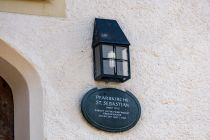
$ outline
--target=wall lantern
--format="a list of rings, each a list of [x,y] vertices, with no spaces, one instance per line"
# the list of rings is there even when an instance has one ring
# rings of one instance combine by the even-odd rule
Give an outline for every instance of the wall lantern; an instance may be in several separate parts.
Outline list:
[[[94,64],[94,76],[95,80],[111,81],[120,82],[124,82],[131,78],[130,70],[130,66],[129,47],[130,43],[129,42],[118,24],[116,20],[102,19],[100,19],[96,18],[95,20],[93,38],[92,46],[93,50]]]

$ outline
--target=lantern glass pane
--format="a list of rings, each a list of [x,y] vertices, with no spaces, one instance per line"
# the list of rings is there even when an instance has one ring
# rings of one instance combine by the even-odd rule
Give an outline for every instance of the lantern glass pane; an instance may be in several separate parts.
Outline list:
[[[118,61],[117,64],[117,75],[124,76],[128,76],[128,62],[126,61]]]
[[[115,69],[115,60],[111,59],[107,59],[109,60],[103,60],[103,68],[104,74],[113,75],[114,75]]]
[[[128,60],[127,48],[125,47],[116,46],[116,58],[119,59]]]
[[[101,74],[101,70],[100,59],[100,48],[98,45],[95,49],[95,72],[96,76],[99,76]]]
[[[115,54],[114,51],[113,46],[107,45],[102,45],[103,58],[115,58]]]

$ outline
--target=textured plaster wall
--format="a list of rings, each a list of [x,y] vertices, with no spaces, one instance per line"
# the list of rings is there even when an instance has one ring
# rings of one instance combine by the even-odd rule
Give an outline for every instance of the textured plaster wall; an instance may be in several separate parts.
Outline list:
[[[7,13],[0,13],[0,38],[7,42],[32,63],[40,75],[44,89],[44,120],[45,140],[108,140],[112,139],[121,140],[210,140],[210,0],[96,0],[66,0],[66,18],[45,17]],[[97,130],[89,125],[84,119],[80,111],[80,102],[84,94],[93,87],[113,87],[125,90],[130,90],[140,101],[142,108],[142,115],[140,120],[134,128],[126,132],[113,134]],[[122,84],[98,82],[93,81],[92,56],[91,46],[94,17],[111,18],[116,19],[123,29],[131,44],[131,59],[132,79]]]

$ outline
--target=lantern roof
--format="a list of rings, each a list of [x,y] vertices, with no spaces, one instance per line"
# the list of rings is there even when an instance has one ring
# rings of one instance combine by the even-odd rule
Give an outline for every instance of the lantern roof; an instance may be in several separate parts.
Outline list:
[[[111,44],[118,45],[129,46],[130,44],[128,40],[123,32],[120,27],[116,20],[105,19],[101,19],[97,18],[96,17],[94,27],[93,40],[92,47],[94,47],[101,43],[106,44]]]

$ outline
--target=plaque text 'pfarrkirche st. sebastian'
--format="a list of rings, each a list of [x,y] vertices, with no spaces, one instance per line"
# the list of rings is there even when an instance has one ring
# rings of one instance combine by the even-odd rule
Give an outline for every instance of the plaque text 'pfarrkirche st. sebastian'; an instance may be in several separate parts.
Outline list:
[[[93,89],[91,90],[83,97],[81,107],[82,113],[86,120],[92,125],[102,130],[113,132],[121,132],[127,130],[131,128],[136,124],[140,117],[141,112],[141,108],[139,103],[135,96],[133,96],[130,92],[126,92],[116,89],[110,88],[107,88],[103,89]]]
[[[96,112],[98,113],[98,117],[109,118],[117,119],[121,119],[125,120],[127,117],[128,114],[129,116],[129,111],[121,111],[124,110],[129,110],[127,109],[120,109],[123,108],[129,108],[129,99],[127,98],[116,97],[104,96],[96,95],[96,105],[99,106],[105,106],[105,108],[103,109],[95,109],[95,113]]]

